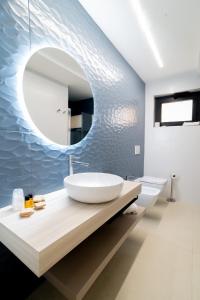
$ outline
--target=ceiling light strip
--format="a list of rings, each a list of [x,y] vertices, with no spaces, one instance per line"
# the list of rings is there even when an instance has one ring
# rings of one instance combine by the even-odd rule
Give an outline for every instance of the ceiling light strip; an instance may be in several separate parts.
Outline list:
[[[133,10],[137,17],[137,18],[142,30],[143,31],[150,46],[155,58],[157,62],[159,67],[162,68],[164,67],[161,57],[154,39],[152,34],[149,28],[150,28],[146,17],[141,6],[139,1],[137,0],[132,0],[131,2]]]

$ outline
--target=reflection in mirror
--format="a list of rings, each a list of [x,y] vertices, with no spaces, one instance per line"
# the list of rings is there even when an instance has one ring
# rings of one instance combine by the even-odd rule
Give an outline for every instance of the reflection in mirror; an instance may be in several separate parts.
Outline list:
[[[77,62],[72,57],[62,50],[54,48],[43,48],[32,55],[26,65],[23,78],[24,101],[29,115],[35,125],[44,136],[55,143],[63,145],[69,145],[77,143],[87,135],[92,123],[93,109],[93,98],[90,86],[83,71]]]

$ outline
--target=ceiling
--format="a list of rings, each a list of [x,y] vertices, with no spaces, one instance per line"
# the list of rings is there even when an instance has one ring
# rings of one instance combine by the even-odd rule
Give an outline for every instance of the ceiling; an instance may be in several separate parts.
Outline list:
[[[26,66],[26,70],[33,71],[52,80],[68,87],[69,97],[69,101],[82,100],[87,99],[92,97],[92,92],[90,86],[84,73],[78,63],[69,55],[65,52],[56,48],[44,48],[44,49],[37,51],[29,60]]]
[[[136,16],[133,6],[133,0],[79,0],[79,1],[110,40],[122,55],[135,70],[144,81],[151,81],[155,79],[167,77],[178,74],[189,72],[200,72],[200,0],[140,0],[140,4],[147,21],[149,29],[153,37],[163,62],[163,68],[160,68],[157,63],[143,31]]]

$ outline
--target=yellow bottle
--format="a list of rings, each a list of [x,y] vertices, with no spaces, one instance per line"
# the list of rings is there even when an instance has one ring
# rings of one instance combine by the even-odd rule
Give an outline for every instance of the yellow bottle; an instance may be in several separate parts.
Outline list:
[[[33,196],[32,194],[29,194],[29,207],[32,208],[34,207]]]
[[[25,205],[24,203],[25,208],[30,208],[30,205],[29,196],[25,196]]]
[[[33,196],[34,195],[30,194],[26,196],[25,199],[25,206],[24,204],[25,208],[33,208],[34,207]]]

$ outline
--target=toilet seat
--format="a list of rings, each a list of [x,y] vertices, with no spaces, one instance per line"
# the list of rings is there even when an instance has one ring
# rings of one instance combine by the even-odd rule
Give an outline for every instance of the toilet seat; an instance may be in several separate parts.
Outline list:
[[[167,183],[167,179],[154,177],[146,176],[142,176],[144,177],[141,177],[137,179],[136,180],[136,181],[149,183],[160,185],[165,185]]]

